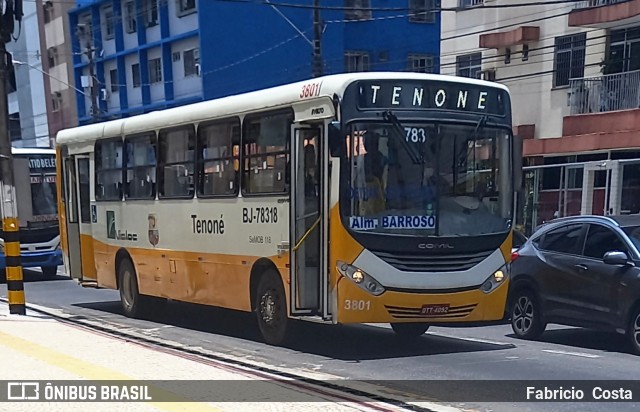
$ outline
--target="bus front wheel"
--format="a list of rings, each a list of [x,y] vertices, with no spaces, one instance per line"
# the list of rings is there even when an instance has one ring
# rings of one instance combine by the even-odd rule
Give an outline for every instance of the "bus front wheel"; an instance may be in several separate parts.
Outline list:
[[[396,334],[398,336],[402,338],[416,338],[424,334],[428,330],[429,326],[428,324],[420,323],[391,323],[391,327]]]
[[[141,316],[141,300],[142,296],[139,293],[135,270],[132,262],[128,259],[123,259],[120,264],[118,269],[119,289],[121,302],[124,314],[128,317],[135,318]]]
[[[267,270],[260,279],[257,289],[255,307],[259,328],[265,342],[272,345],[280,345],[285,341],[287,332],[288,322],[286,299],[282,283],[278,274],[273,270]]]

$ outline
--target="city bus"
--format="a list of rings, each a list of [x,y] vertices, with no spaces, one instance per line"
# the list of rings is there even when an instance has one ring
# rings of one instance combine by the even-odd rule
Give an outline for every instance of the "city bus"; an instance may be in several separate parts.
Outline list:
[[[45,277],[52,277],[56,275],[58,267],[63,264],[61,250],[57,209],[56,162],[56,153],[54,149],[44,148],[12,148],[14,179],[16,191],[16,202],[20,228],[21,266],[27,268],[39,267]],[[5,278],[6,261],[4,253],[4,237],[0,226],[0,266],[1,278]]]
[[[263,340],[278,345],[288,338],[292,318],[337,324],[388,323],[400,337],[421,336],[430,325],[460,325],[503,320],[507,296],[517,184],[518,156],[511,129],[511,104],[507,87],[475,79],[426,74],[382,72],[338,74],[58,132],[57,140],[60,219],[67,272],[83,285],[119,290],[124,314],[135,318],[169,299],[256,313]]]

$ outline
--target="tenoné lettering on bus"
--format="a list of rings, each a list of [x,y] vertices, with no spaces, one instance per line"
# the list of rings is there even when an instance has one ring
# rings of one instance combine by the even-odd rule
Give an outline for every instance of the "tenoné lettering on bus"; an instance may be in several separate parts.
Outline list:
[[[450,82],[384,81],[377,82],[361,82],[359,108],[364,109],[374,108],[403,109],[438,109],[504,115],[505,111],[503,91],[499,89],[469,84],[458,84]]]
[[[192,227],[193,233],[200,234],[224,234],[225,230],[225,226],[222,214],[219,219],[198,218],[196,214],[191,215],[192,221]]]

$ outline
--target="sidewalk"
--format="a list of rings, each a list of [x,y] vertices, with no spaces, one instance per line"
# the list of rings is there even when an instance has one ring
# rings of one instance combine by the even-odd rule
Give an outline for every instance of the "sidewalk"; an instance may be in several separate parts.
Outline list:
[[[89,385],[101,380],[238,380],[238,391],[254,388],[246,380],[260,384],[260,388],[265,389],[264,397],[275,401],[270,403],[249,402],[207,402],[216,399],[208,392],[206,402],[192,402],[193,398],[185,398],[170,392],[172,402],[24,402],[0,403],[0,411],[124,411],[292,411],[361,411],[372,410],[364,404],[331,402],[331,398],[315,393],[302,391],[273,382],[258,381],[249,373],[228,368],[223,364],[213,365],[143,346],[138,344],[63,323],[29,310],[27,316],[10,315],[7,304],[0,301],[0,380],[41,381],[75,380],[77,385],[84,384]],[[250,393],[246,400],[256,400],[256,393]],[[304,397],[304,402],[284,402],[293,399],[299,400]]]

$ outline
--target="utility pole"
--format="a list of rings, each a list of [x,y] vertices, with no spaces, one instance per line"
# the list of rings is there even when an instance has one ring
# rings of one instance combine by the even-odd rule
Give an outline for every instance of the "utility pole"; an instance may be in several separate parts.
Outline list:
[[[26,315],[23,275],[21,265],[19,223],[16,201],[16,195],[13,172],[13,162],[9,124],[7,82],[8,84],[8,66],[12,63],[12,59],[6,48],[6,43],[11,41],[14,29],[14,21],[22,22],[22,0],[4,0],[4,13],[0,10],[0,127],[0,195],[5,259],[9,308],[11,314]]]
[[[85,52],[88,62],[90,85],[91,105],[91,115],[94,123],[99,120],[99,106],[97,100],[98,94],[97,87],[97,80],[95,72],[95,47],[93,46],[91,38],[92,34],[90,30],[88,34],[86,24],[78,24],[76,31],[79,39],[85,44],[80,45],[85,47]]]
[[[321,47],[322,25],[320,15],[320,0],[314,0],[313,16],[314,24],[313,56],[313,77],[319,77],[323,75],[323,67],[321,51]]]

